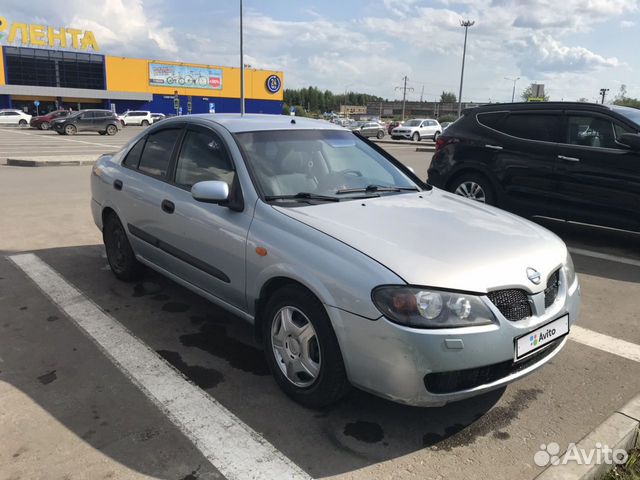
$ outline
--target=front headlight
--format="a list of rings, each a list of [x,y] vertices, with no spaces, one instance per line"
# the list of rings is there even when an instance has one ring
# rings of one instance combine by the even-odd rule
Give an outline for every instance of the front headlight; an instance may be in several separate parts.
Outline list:
[[[573,285],[576,279],[576,274],[574,265],[570,254],[567,250],[567,255],[564,266],[566,279],[567,279],[567,287]]]
[[[413,287],[397,286],[382,286],[374,289],[372,293],[373,302],[386,318],[396,323],[407,326],[421,328],[448,328],[487,325],[495,322],[494,315],[478,296],[472,295]]]

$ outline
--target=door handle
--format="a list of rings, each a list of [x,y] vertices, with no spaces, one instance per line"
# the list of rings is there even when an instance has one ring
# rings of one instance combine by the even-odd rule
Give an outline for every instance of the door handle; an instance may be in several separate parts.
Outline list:
[[[503,148],[502,146],[492,145],[486,144],[485,147],[486,148],[497,150],[502,150]]]
[[[113,185],[114,189],[118,190],[118,191],[122,190],[123,184],[123,183],[121,180],[117,179],[115,181],[114,179]]]
[[[171,214],[174,213],[175,208],[175,204],[174,203],[166,199],[162,201],[161,206],[162,210],[167,213]]]
[[[556,158],[563,160],[573,162],[580,162],[580,160],[579,158],[563,156],[564,155],[558,155],[558,157]]]

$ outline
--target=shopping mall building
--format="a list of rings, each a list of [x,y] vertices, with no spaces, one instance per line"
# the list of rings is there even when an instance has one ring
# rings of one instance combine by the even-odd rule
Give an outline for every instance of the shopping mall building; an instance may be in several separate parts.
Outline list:
[[[146,59],[137,59],[103,55],[92,32],[71,28],[62,28],[11,22],[0,16],[0,108],[13,108],[35,113],[37,103],[39,114],[61,108],[81,109],[86,108],[107,108],[119,113],[129,110],[148,110],[161,113],[232,113],[240,111],[240,69],[236,68]],[[284,81],[283,72],[246,68],[245,73],[245,108],[248,113],[263,113],[278,114],[282,112]]]

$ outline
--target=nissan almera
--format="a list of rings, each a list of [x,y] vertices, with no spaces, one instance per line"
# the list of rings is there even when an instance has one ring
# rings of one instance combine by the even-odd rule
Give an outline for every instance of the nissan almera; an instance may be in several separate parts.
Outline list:
[[[260,115],[196,115],[169,119],[147,129],[116,154],[101,156],[91,175],[93,217],[102,231],[110,268],[119,279],[132,280],[143,273],[143,265],[157,271],[254,325],[256,336],[262,341],[269,366],[279,386],[297,402],[318,408],[338,400],[353,386],[401,403],[434,407],[500,388],[539,369],[561,350],[580,311],[580,287],[565,243],[549,231],[519,217],[426,185],[413,172],[374,144],[332,123],[291,117]]]

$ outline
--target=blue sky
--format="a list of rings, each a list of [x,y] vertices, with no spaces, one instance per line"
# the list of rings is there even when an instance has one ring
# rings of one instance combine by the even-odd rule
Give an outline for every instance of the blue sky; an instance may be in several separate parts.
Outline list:
[[[609,88],[611,99],[625,83],[630,96],[640,97],[640,56],[636,51],[640,42],[640,0],[437,0],[385,0],[341,1],[245,0],[245,62],[257,67],[281,69],[285,72],[285,87],[313,86],[338,92],[357,90],[392,98],[399,95],[395,89],[406,74],[413,91],[408,98],[434,100],[444,90],[458,92],[464,30],[458,25],[461,18],[476,20],[469,34],[463,101],[509,101],[513,83],[503,77],[519,77],[517,93],[534,81],[545,84],[547,93],[554,99],[575,100],[579,98],[596,99],[600,88]],[[238,10],[236,2],[229,0],[111,0],[105,2],[66,0],[62,9],[57,2],[35,0],[3,0],[0,14],[12,22],[38,22],[50,25],[71,26],[93,30],[104,53],[159,59],[230,65],[238,65]]]

